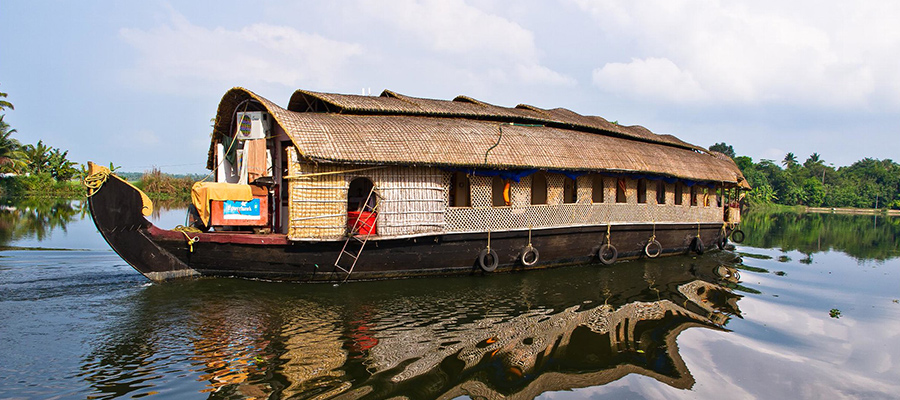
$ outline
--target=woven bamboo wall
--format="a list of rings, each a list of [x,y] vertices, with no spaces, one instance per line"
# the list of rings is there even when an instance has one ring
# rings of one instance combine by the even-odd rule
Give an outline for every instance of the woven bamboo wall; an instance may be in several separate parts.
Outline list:
[[[390,167],[366,172],[360,172],[358,176],[365,176],[374,182],[377,192],[382,196],[379,200],[377,220],[379,235],[390,236],[400,236],[445,231],[444,218],[448,203],[450,174],[433,168],[415,167]]]
[[[322,174],[306,178],[295,178],[290,180],[290,223],[288,237],[292,240],[325,240],[345,237],[347,230],[347,195],[351,180],[361,177],[367,178],[373,182],[376,194],[379,195],[376,221],[378,236],[401,236],[445,231],[444,218],[448,200],[449,174],[433,168],[399,167],[369,168],[362,166],[344,165],[338,166],[300,162],[296,154],[289,155],[289,176],[296,177],[312,174]]]
[[[296,151],[290,148],[288,152],[288,175],[293,177],[311,174],[327,174],[308,179],[291,179],[289,184],[290,188],[290,217],[288,237],[292,240],[305,239],[320,239],[343,237],[346,231],[348,182],[342,174],[332,174],[348,168],[341,166],[318,165],[299,161]]]

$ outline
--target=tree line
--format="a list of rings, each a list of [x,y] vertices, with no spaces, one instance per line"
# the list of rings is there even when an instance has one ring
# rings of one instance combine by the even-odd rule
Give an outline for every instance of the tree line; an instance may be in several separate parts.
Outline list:
[[[4,119],[6,114],[1,114],[0,119],[0,173],[12,175],[27,175],[45,179],[51,179],[57,182],[67,182],[80,173],[79,164],[67,159],[68,152],[45,144],[40,140],[35,144],[22,144],[12,135],[17,132]],[[7,110],[14,110],[13,104],[6,100],[8,94],[0,91],[0,112]]]
[[[758,162],[747,156],[737,156],[732,146],[723,142],[715,144],[708,149],[725,154],[733,159],[752,188],[747,197],[751,204],[763,204],[800,205],[814,207],[837,207],[900,209],[900,164],[888,159],[880,160],[866,157],[848,166],[837,167],[824,161],[818,153],[812,153],[802,164],[794,153],[789,152],[780,163],[773,160],[763,159]]]

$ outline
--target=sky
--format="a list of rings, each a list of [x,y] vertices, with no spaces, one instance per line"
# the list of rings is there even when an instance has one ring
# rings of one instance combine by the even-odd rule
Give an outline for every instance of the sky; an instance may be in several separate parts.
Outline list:
[[[489,0],[181,1],[2,1],[0,7],[0,89],[16,107],[4,113],[22,143],[42,142],[69,152],[69,159],[119,165],[122,171],[139,172],[156,167],[171,173],[205,173],[211,120],[222,96],[232,87],[242,86],[285,107],[294,90],[377,95],[386,89],[410,96],[450,100],[460,94],[505,107],[528,104],[544,108],[567,108],[584,115],[597,115],[624,125],[637,125],[705,147],[724,141],[740,155],[779,161],[790,151],[802,162],[812,153],[838,168],[866,157],[900,160],[900,2],[881,1],[685,0]]]

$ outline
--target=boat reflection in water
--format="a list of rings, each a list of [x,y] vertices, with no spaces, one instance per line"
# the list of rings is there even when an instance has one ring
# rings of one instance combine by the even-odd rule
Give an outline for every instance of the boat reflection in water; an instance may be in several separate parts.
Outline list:
[[[702,327],[723,331],[731,316],[741,316],[736,303],[741,296],[731,292],[739,278],[736,270],[719,262],[734,255],[722,253],[696,259],[677,257],[649,262],[635,261],[609,266],[588,266],[488,277],[452,278],[360,283],[339,286],[282,284],[219,279],[150,286],[140,296],[143,300],[117,340],[144,342],[125,346],[112,343],[96,353],[83,369],[105,375],[116,368],[136,368],[128,382],[142,381],[142,390],[152,391],[162,371],[170,371],[178,365],[152,365],[158,362],[177,364],[176,357],[153,353],[190,353],[190,368],[212,398],[262,398],[274,395],[287,398],[450,398],[461,396],[492,398],[531,398],[545,392],[603,385],[635,372],[679,389],[691,388],[695,381],[678,352],[676,337],[688,327]],[[87,374],[99,392],[123,394],[130,389],[107,387]],[[122,348],[140,349],[141,354],[123,355]]]

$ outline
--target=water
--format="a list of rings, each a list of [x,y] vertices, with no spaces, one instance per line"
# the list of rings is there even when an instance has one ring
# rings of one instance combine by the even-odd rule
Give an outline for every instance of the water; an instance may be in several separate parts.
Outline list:
[[[900,339],[900,220],[868,216],[814,215],[750,215],[743,225],[748,240],[731,251],[618,263],[609,267],[592,265],[516,274],[326,285],[271,283],[219,278],[152,285],[110,251],[87,217],[81,203],[21,204],[0,211],[0,394],[0,398],[200,398],[223,399],[278,398],[539,398],[548,399],[631,398],[896,398],[900,383]],[[168,228],[183,222],[184,211],[177,209],[154,215],[155,224]]]

